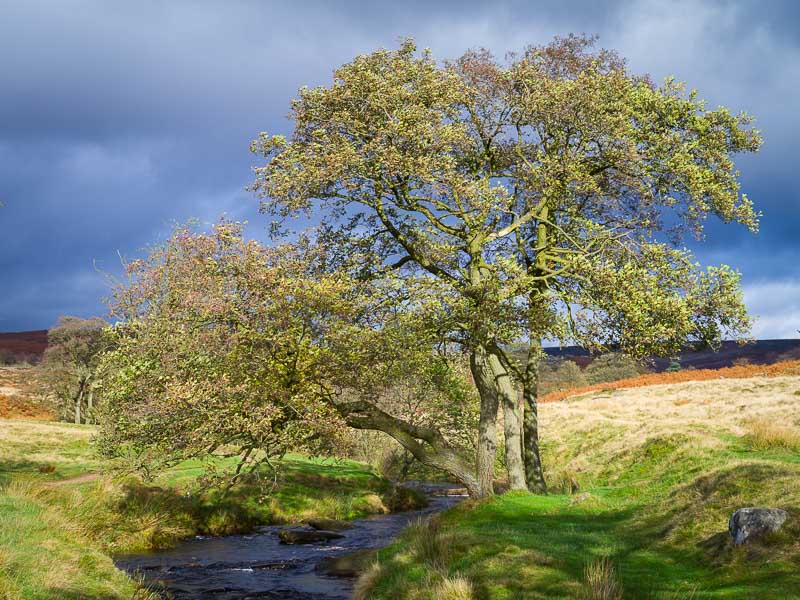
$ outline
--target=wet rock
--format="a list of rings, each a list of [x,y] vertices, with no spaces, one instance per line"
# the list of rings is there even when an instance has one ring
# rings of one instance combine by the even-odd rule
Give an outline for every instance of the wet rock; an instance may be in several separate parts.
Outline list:
[[[287,544],[305,544],[323,542],[344,537],[342,534],[330,531],[309,530],[285,529],[280,531],[278,535],[282,543]]]
[[[435,497],[460,496],[464,496],[468,495],[467,489],[462,487],[463,488],[447,488],[434,490],[431,495]]]
[[[354,526],[348,522],[339,520],[324,518],[317,518],[308,520],[308,525],[316,530],[331,531],[341,531],[350,529]]]
[[[368,565],[373,561],[377,554],[377,549],[362,549],[351,553],[325,558],[316,565],[315,570],[321,574],[339,577],[355,577],[365,570]]]
[[[748,507],[740,509],[733,513],[729,521],[729,532],[733,540],[734,545],[740,545],[769,533],[778,531],[786,520],[787,512],[781,509]]]
[[[405,486],[395,486],[385,500],[390,512],[401,512],[420,509],[428,506],[429,502],[428,495],[418,488]]]

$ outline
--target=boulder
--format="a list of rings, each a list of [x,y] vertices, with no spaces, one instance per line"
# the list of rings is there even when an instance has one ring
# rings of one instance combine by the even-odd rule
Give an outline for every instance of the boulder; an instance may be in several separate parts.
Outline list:
[[[349,529],[354,526],[349,522],[325,518],[317,518],[308,520],[308,525],[316,530],[331,531],[341,531]]]
[[[278,534],[281,542],[285,544],[306,544],[323,542],[344,537],[342,534],[330,531],[307,530],[293,529],[283,529]]]
[[[326,558],[319,562],[315,568],[316,571],[325,575],[340,577],[355,577],[365,570],[370,563],[374,560],[377,555],[377,549],[362,549],[351,553]]]
[[[733,540],[734,545],[740,545],[769,533],[778,531],[786,520],[787,512],[781,509],[748,507],[740,509],[733,513],[729,521],[729,532]]]

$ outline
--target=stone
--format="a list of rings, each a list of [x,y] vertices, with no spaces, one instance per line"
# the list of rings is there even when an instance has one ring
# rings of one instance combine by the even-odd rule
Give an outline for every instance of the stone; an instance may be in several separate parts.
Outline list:
[[[572,505],[578,504],[586,501],[591,498],[591,494],[587,492],[582,492],[584,493],[579,494],[571,499],[569,504]]]
[[[434,490],[431,495],[435,497],[464,496],[468,495],[467,489],[462,487],[460,488],[446,488]]]
[[[314,569],[321,574],[339,577],[355,577],[365,570],[368,565],[374,560],[377,555],[377,549],[362,549],[354,552],[337,556],[327,557],[320,561]]]
[[[787,514],[783,509],[748,507],[735,511],[729,521],[729,532],[733,540],[734,545],[740,545],[769,533],[778,531],[786,520]]]
[[[325,518],[317,518],[308,520],[308,525],[316,530],[331,531],[341,531],[349,529],[353,527],[353,525],[345,521]]]
[[[323,542],[344,537],[342,534],[330,531],[307,530],[293,529],[282,529],[278,535],[281,542],[285,544],[306,544]]]

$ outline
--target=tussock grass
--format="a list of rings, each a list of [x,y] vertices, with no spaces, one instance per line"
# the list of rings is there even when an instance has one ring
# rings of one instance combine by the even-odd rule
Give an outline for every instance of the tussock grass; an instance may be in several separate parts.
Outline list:
[[[374,562],[359,576],[354,586],[353,593],[353,600],[367,600],[373,597],[373,593],[376,585],[382,574],[381,566],[379,562]]]
[[[425,564],[432,569],[441,569],[445,567],[450,557],[449,550],[449,539],[441,530],[438,519],[434,518],[421,518],[411,524],[404,533],[404,538],[407,542],[416,560]]]
[[[453,576],[446,576],[434,587],[433,598],[441,600],[473,600],[474,596],[472,583],[468,579],[462,575],[457,575]]]
[[[744,424],[745,436],[748,445],[755,450],[785,449],[790,450],[800,450],[800,428],[788,426],[765,417],[760,417],[749,420]]]
[[[580,600],[623,600],[623,592],[622,587],[617,578],[613,564],[609,558],[604,557],[587,564],[584,570],[584,574],[585,586]]]

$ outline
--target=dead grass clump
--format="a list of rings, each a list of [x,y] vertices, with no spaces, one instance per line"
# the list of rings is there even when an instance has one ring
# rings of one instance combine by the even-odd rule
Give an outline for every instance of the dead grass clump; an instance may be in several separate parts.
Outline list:
[[[438,600],[473,600],[474,596],[472,583],[467,578],[461,575],[445,576],[434,588],[434,592],[432,597]]]
[[[449,540],[441,531],[439,520],[435,518],[421,518],[412,523],[406,530],[404,536],[417,560],[426,564],[433,569],[440,569],[445,567],[450,557],[449,546]]]
[[[617,578],[615,570],[609,558],[603,558],[589,563],[584,570],[584,588],[581,600],[623,600],[623,594],[622,587]]]
[[[783,449],[790,450],[795,450],[800,449],[800,431],[796,428],[783,425],[771,419],[761,417],[749,420],[745,424],[745,438],[749,446],[755,450]]]

